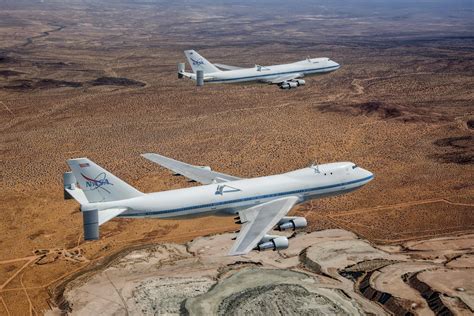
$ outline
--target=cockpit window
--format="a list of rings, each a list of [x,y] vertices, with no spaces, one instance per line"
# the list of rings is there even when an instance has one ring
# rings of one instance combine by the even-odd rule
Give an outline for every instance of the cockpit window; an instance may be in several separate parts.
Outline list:
[[[356,169],[358,166],[357,165],[353,165],[352,168],[352,169]]]

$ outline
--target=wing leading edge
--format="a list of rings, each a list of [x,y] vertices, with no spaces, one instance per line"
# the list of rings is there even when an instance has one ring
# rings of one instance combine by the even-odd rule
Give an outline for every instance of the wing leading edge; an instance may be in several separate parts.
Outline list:
[[[190,179],[204,184],[219,183],[233,181],[241,179],[237,177],[226,174],[213,171],[208,167],[197,166],[178,161],[161,155],[153,153],[142,154],[143,157],[164,167],[176,173]]]
[[[257,205],[239,212],[239,216],[242,223],[241,229],[234,244],[230,250],[229,255],[242,255],[246,254],[256,247],[268,231],[272,229],[279,222],[281,218],[285,216],[297,202],[299,198],[295,196],[290,196]]]

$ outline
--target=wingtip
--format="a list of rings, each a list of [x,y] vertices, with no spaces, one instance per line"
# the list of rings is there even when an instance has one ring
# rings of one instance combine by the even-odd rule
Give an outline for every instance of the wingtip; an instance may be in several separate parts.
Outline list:
[[[75,158],[67,159],[66,162],[69,166],[79,164],[83,162],[92,162],[91,160],[86,157],[82,157],[80,158]]]
[[[141,155],[141,156],[147,159],[153,155],[157,155],[153,153],[144,153],[142,154]]]

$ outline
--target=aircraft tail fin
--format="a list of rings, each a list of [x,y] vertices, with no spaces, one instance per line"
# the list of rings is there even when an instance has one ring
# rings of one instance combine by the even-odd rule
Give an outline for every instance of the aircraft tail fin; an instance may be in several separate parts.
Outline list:
[[[137,197],[144,195],[144,194],[125,182],[99,166],[87,158],[79,158],[75,159],[71,159],[67,162],[72,172],[67,181],[65,174],[65,191],[82,204],[84,204],[85,200],[90,203],[115,201]],[[67,185],[74,185],[77,183],[82,192],[80,197],[73,194],[66,186]]]
[[[187,58],[188,62],[191,66],[193,73],[195,73],[199,70],[202,70],[205,74],[208,73],[218,72],[222,71],[220,70],[206,59],[200,55],[200,54],[193,50],[186,50],[184,52]]]

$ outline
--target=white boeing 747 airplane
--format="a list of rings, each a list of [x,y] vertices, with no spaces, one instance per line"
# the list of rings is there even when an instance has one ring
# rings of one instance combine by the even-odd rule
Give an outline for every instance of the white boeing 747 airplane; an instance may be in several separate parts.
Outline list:
[[[210,167],[196,166],[177,161],[157,154],[149,153],[142,156],[170,170],[176,175],[181,175],[205,185],[200,186],[146,194],[139,191],[86,158],[81,158],[68,160],[68,164],[72,171],[64,173],[65,198],[74,198],[80,203],[84,222],[84,239],[89,240],[99,239],[99,226],[115,217],[136,218],[141,217],[174,218],[214,215],[222,215],[235,216],[236,223],[242,226],[229,255],[244,255],[254,249],[259,250],[271,249],[275,250],[288,248],[288,239],[283,236],[267,234],[273,229],[280,230],[303,228],[308,224],[304,217],[292,217],[286,215],[295,205],[314,199],[342,194],[358,189],[373,179],[372,173],[350,162],[340,162],[317,165],[281,174],[262,177],[245,179],[213,171]]]
[[[316,58],[308,59],[288,64],[265,66],[256,65],[254,68],[242,68],[220,64],[213,64],[193,50],[188,50],[184,52],[194,73],[185,72],[184,69],[178,69],[178,78],[187,77],[196,80],[196,74],[198,70],[203,70],[203,81],[207,83],[232,83],[254,81],[276,84],[283,89],[291,89],[305,84],[305,80],[299,78],[309,75],[317,75],[332,72],[340,68],[339,64],[327,58]]]

